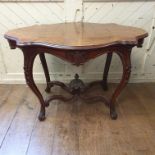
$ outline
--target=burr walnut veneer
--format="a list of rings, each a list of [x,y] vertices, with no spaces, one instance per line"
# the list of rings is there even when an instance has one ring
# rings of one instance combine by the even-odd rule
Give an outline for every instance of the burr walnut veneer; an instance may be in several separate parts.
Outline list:
[[[64,101],[68,101],[72,99],[77,96],[86,101],[90,101],[94,102],[100,100],[104,102],[110,109],[110,115],[112,119],[117,119],[117,114],[115,108],[116,99],[123,89],[128,82],[131,70],[131,61],[130,57],[132,48],[136,46],[141,48],[143,43],[144,38],[148,35],[145,31],[139,28],[132,27],[119,25],[111,23],[112,24],[79,23],[66,23],[46,25],[36,25],[28,27],[22,28],[17,29],[9,31],[5,34],[5,37],[8,41],[11,49],[20,48],[24,55],[24,68],[25,78],[28,85],[35,94],[40,101],[41,107],[39,116],[39,120],[45,120],[45,107],[49,105],[49,102],[55,99],[59,99]],[[83,64],[89,60],[97,57],[103,54],[107,54],[107,58],[105,66],[102,80],[93,82],[87,85],[84,84],[82,80],[79,79],[79,75],[77,73],[74,79],[67,85],[59,81],[50,81],[49,72],[44,53],[48,53],[60,58],[73,64],[74,65],[78,66]],[[111,99],[109,100],[102,96],[92,96],[86,97],[85,93],[92,85],[96,83],[100,83],[105,91],[107,89],[107,81],[108,73],[113,53],[116,53],[120,58],[122,62],[123,68],[123,73],[122,78],[116,89],[112,95]],[[44,71],[47,83],[46,92],[50,92],[50,88],[56,85],[61,87],[71,94],[72,94],[72,98],[66,98],[61,95],[54,95],[49,98],[44,100],[42,95],[36,85],[33,78],[33,66],[34,60],[37,55],[39,55]]]

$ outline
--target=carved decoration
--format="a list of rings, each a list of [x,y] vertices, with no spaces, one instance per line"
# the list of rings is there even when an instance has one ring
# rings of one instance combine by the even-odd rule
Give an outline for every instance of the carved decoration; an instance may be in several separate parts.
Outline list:
[[[75,74],[75,79],[74,79],[69,83],[69,87],[73,95],[74,94],[78,94],[82,92],[84,90],[85,86],[82,80],[79,79],[79,75],[77,74]]]

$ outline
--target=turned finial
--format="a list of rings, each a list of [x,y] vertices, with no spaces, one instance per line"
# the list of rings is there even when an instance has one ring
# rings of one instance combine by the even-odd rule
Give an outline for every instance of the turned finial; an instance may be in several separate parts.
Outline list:
[[[79,79],[79,75],[77,74],[76,73],[74,77],[77,81]]]

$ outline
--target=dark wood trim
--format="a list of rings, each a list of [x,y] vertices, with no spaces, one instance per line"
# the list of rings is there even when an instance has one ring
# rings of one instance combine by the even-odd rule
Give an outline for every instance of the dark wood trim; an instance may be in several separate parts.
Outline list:
[[[42,63],[43,68],[46,80],[46,84],[47,84],[45,91],[48,92],[50,92],[50,86],[49,85],[50,81],[50,77],[48,68],[46,60],[45,55],[44,53],[40,53],[39,55],[41,63]]]
[[[105,91],[108,90],[108,86],[107,82],[108,74],[110,68],[112,57],[112,53],[108,53],[107,56],[104,70],[103,77],[102,86]]]
[[[84,50],[95,49],[99,48],[98,49],[111,46],[118,45],[128,45],[141,47],[143,42],[144,38],[148,36],[148,33],[144,33],[146,34],[137,37],[136,40],[137,41],[118,41],[104,45],[103,43],[103,45],[99,45],[85,46],[69,46],[61,45],[49,44],[41,42],[42,43],[38,42],[20,42],[17,38],[10,36],[9,36],[5,34],[4,36],[6,39],[11,41],[15,43],[13,44],[16,44],[16,47],[23,48],[21,47],[30,46],[35,46],[46,47],[55,49],[72,50]]]
[[[38,117],[40,121],[43,121],[45,118],[45,103],[42,95],[35,83],[34,81],[33,74],[33,66],[36,55],[37,57],[37,52],[34,51],[36,50],[29,49],[27,52],[27,49],[22,49],[24,57],[24,70],[25,78],[26,82],[29,87],[37,97],[39,101],[41,106],[40,108],[40,112],[39,117]]]

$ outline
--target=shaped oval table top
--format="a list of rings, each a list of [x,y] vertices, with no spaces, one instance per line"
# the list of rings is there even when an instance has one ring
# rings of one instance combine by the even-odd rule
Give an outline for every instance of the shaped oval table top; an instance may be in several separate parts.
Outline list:
[[[6,39],[15,41],[17,46],[19,47],[25,45],[39,45],[65,49],[71,49],[94,48],[107,46],[109,45],[122,44],[137,45],[139,41],[139,40],[143,40],[144,38],[148,36],[148,33],[142,29],[133,27],[120,25],[112,23],[106,24],[87,23],[83,23],[77,22],[79,23],[63,23],[57,24],[41,25],[37,25],[21,28],[16,29],[9,31],[4,35]]]

